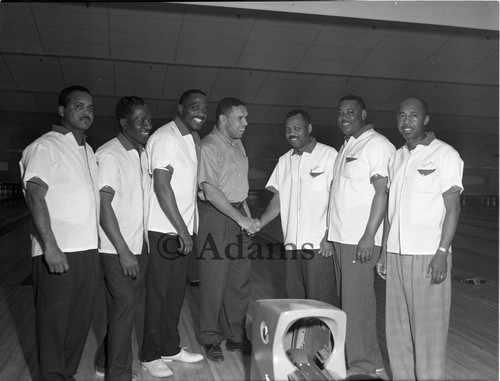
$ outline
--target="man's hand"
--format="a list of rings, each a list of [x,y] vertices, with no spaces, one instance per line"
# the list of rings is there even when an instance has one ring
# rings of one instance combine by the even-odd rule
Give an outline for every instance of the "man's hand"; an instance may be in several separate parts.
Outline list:
[[[252,227],[250,230],[246,230],[246,234],[250,236],[252,236],[256,234],[261,229],[262,225],[259,219],[255,218],[253,218],[251,219],[252,223]]]
[[[125,276],[129,276],[133,278],[137,278],[140,271],[140,267],[136,257],[130,250],[118,253],[120,265],[122,269],[122,271]]]
[[[386,264],[387,262],[387,255],[386,251],[381,251],[380,257],[379,258],[376,264],[376,269],[377,273],[382,279],[386,280],[387,270]]]
[[[432,259],[427,272],[426,277],[431,277],[430,284],[439,284],[443,282],[446,278],[447,274],[447,259],[448,253],[438,250]]]
[[[325,237],[321,240],[320,245],[319,253],[324,257],[328,257],[332,256],[334,252],[333,243],[332,243],[326,239],[326,234]]]
[[[238,224],[242,230],[244,230],[247,234],[251,234],[253,231],[255,227],[254,220],[248,217],[242,215],[239,219],[238,222]]]
[[[374,237],[365,233],[361,238],[357,246],[356,257],[356,262],[365,263],[369,262],[372,260],[374,245],[375,247],[375,242]]]
[[[193,247],[193,240],[191,236],[188,232],[183,232],[185,233],[179,234],[179,239],[180,243],[179,252],[184,255],[188,254],[192,251]]]
[[[65,253],[61,251],[57,245],[47,246],[45,249],[44,257],[51,273],[61,274],[69,270],[69,267],[66,255]]]

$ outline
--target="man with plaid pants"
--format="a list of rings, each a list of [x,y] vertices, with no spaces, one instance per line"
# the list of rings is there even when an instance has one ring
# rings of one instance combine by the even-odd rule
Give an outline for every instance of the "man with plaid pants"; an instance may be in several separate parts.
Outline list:
[[[451,244],[455,233],[460,211],[460,194],[463,189],[462,183],[463,163],[458,153],[449,145],[435,138],[434,133],[424,131],[429,121],[428,108],[425,102],[418,98],[408,98],[400,104],[397,116],[398,129],[407,142],[389,159],[389,192],[388,215],[381,256],[377,264],[377,273],[386,280],[386,338],[393,380],[443,380],[445,376],[445,357],[451,300]]]

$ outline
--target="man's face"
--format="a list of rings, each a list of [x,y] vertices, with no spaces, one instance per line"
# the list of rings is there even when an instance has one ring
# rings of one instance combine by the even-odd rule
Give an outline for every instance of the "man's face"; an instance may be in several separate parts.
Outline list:
[[[244,134],[247,124],[248,126],[247,118],[248,114],[247,110],[245,106],[233,106],[226,116],[226,121],[224,125],[229,137],[233,139],[241,139]]]
[[[136,143],[143,145],[147,142],[152,126],[152,119],[151,114],[147,105],[135,105],[131,107],[131,112],[125,120],[121,120],[122,129],[123,133],[131,142]]]
[[[182,104],[178,106],[178,114],[181,120],[190,130],[195,131],[200,130],[204,123],[207,118],[207,113],[208,109],[206,97],[203,94],[195,93],[190,95],[186,101]]]
[[[364,126],[364,120],[366,117],[366,110],[363,110],[356,100],[345,100],[340,103],[339,107],[338,116],[338,125],[342,132],[346,137],[350,137],[358,131]]]
[[[302,115],[298,114],[293,116],[286,119],[285,128],[285,135],[292,147],[302,151],[307,145],[311,141],[310,137],[310,133],[313,127],[305,121]]]
[[[411,98],[403,101],[399,107],[397,116],[398,130],[405,139],[407,141],[415,141],[419,142],[425,138],[425,127],[429,120],[429,116],[425,114],[424,108],[422,104],[418,99]]]
[[[64,108],[61,104],[58,108],[59,115],[61,116],[61,125],[71,130],[78,130],[85,131],[91,126],[94,116],[94,107],[91,95],[86,92],[78,91],[74,91],[69,96],[68,104]]]

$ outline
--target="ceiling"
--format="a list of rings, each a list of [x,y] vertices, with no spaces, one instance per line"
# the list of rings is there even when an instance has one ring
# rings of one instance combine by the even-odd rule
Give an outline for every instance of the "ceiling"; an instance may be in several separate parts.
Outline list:
[[[443,129],[473,132],[498,134],[499,47],[498,30],[466,28],[376,20],[165,3],[116,3],[112,2],[68,3],[0,3],[0,111],[54,113],[58,92],[67,85],[81,84],[89,88],[93,94],[97,116],[114,116],[114,108],[119,96],[135,94],[146,99],[156,119],[173,117],[179,96],[186,88],[200,88],[208,94],[212,119],[216,102],[227,95],[241,98],[248,105],[250,123],[281,124],[284,116],[291,108],[302,107],[310,112],[315,124],[329,126],[335,123],[335,110],[338,100],[349,93],[356,93],[365,99],[368,109],[380,115],[393,115],[400,101],[406,96],[420,96],[428,101],[432,114],[447,119]],[[491,7],[491,2],[477,2],[478,6]],[[461,7],[459,3],[449,3],[448,7]],[[498,21],[498,3],[493,9]],[[335,3],[331,2],[331,13],[335,14]],[[449,8],[448,19],[454,9]],[[358,2],[361,11],[364,3]]]

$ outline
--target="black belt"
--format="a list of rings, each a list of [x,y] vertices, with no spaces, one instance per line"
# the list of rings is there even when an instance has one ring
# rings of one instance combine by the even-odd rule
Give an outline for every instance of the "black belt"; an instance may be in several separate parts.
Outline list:
[[[240,202],[230,203],[234,208],[239,210],[240,209],[244,206],[244,201],[242,201]],[[198,200],[203,204],[212,205],[209,201],[203,200]]]
[[[241,209],[243,207],[244,203],[244,201],[239,202],[231,203],[232,206],[236,209]]]

